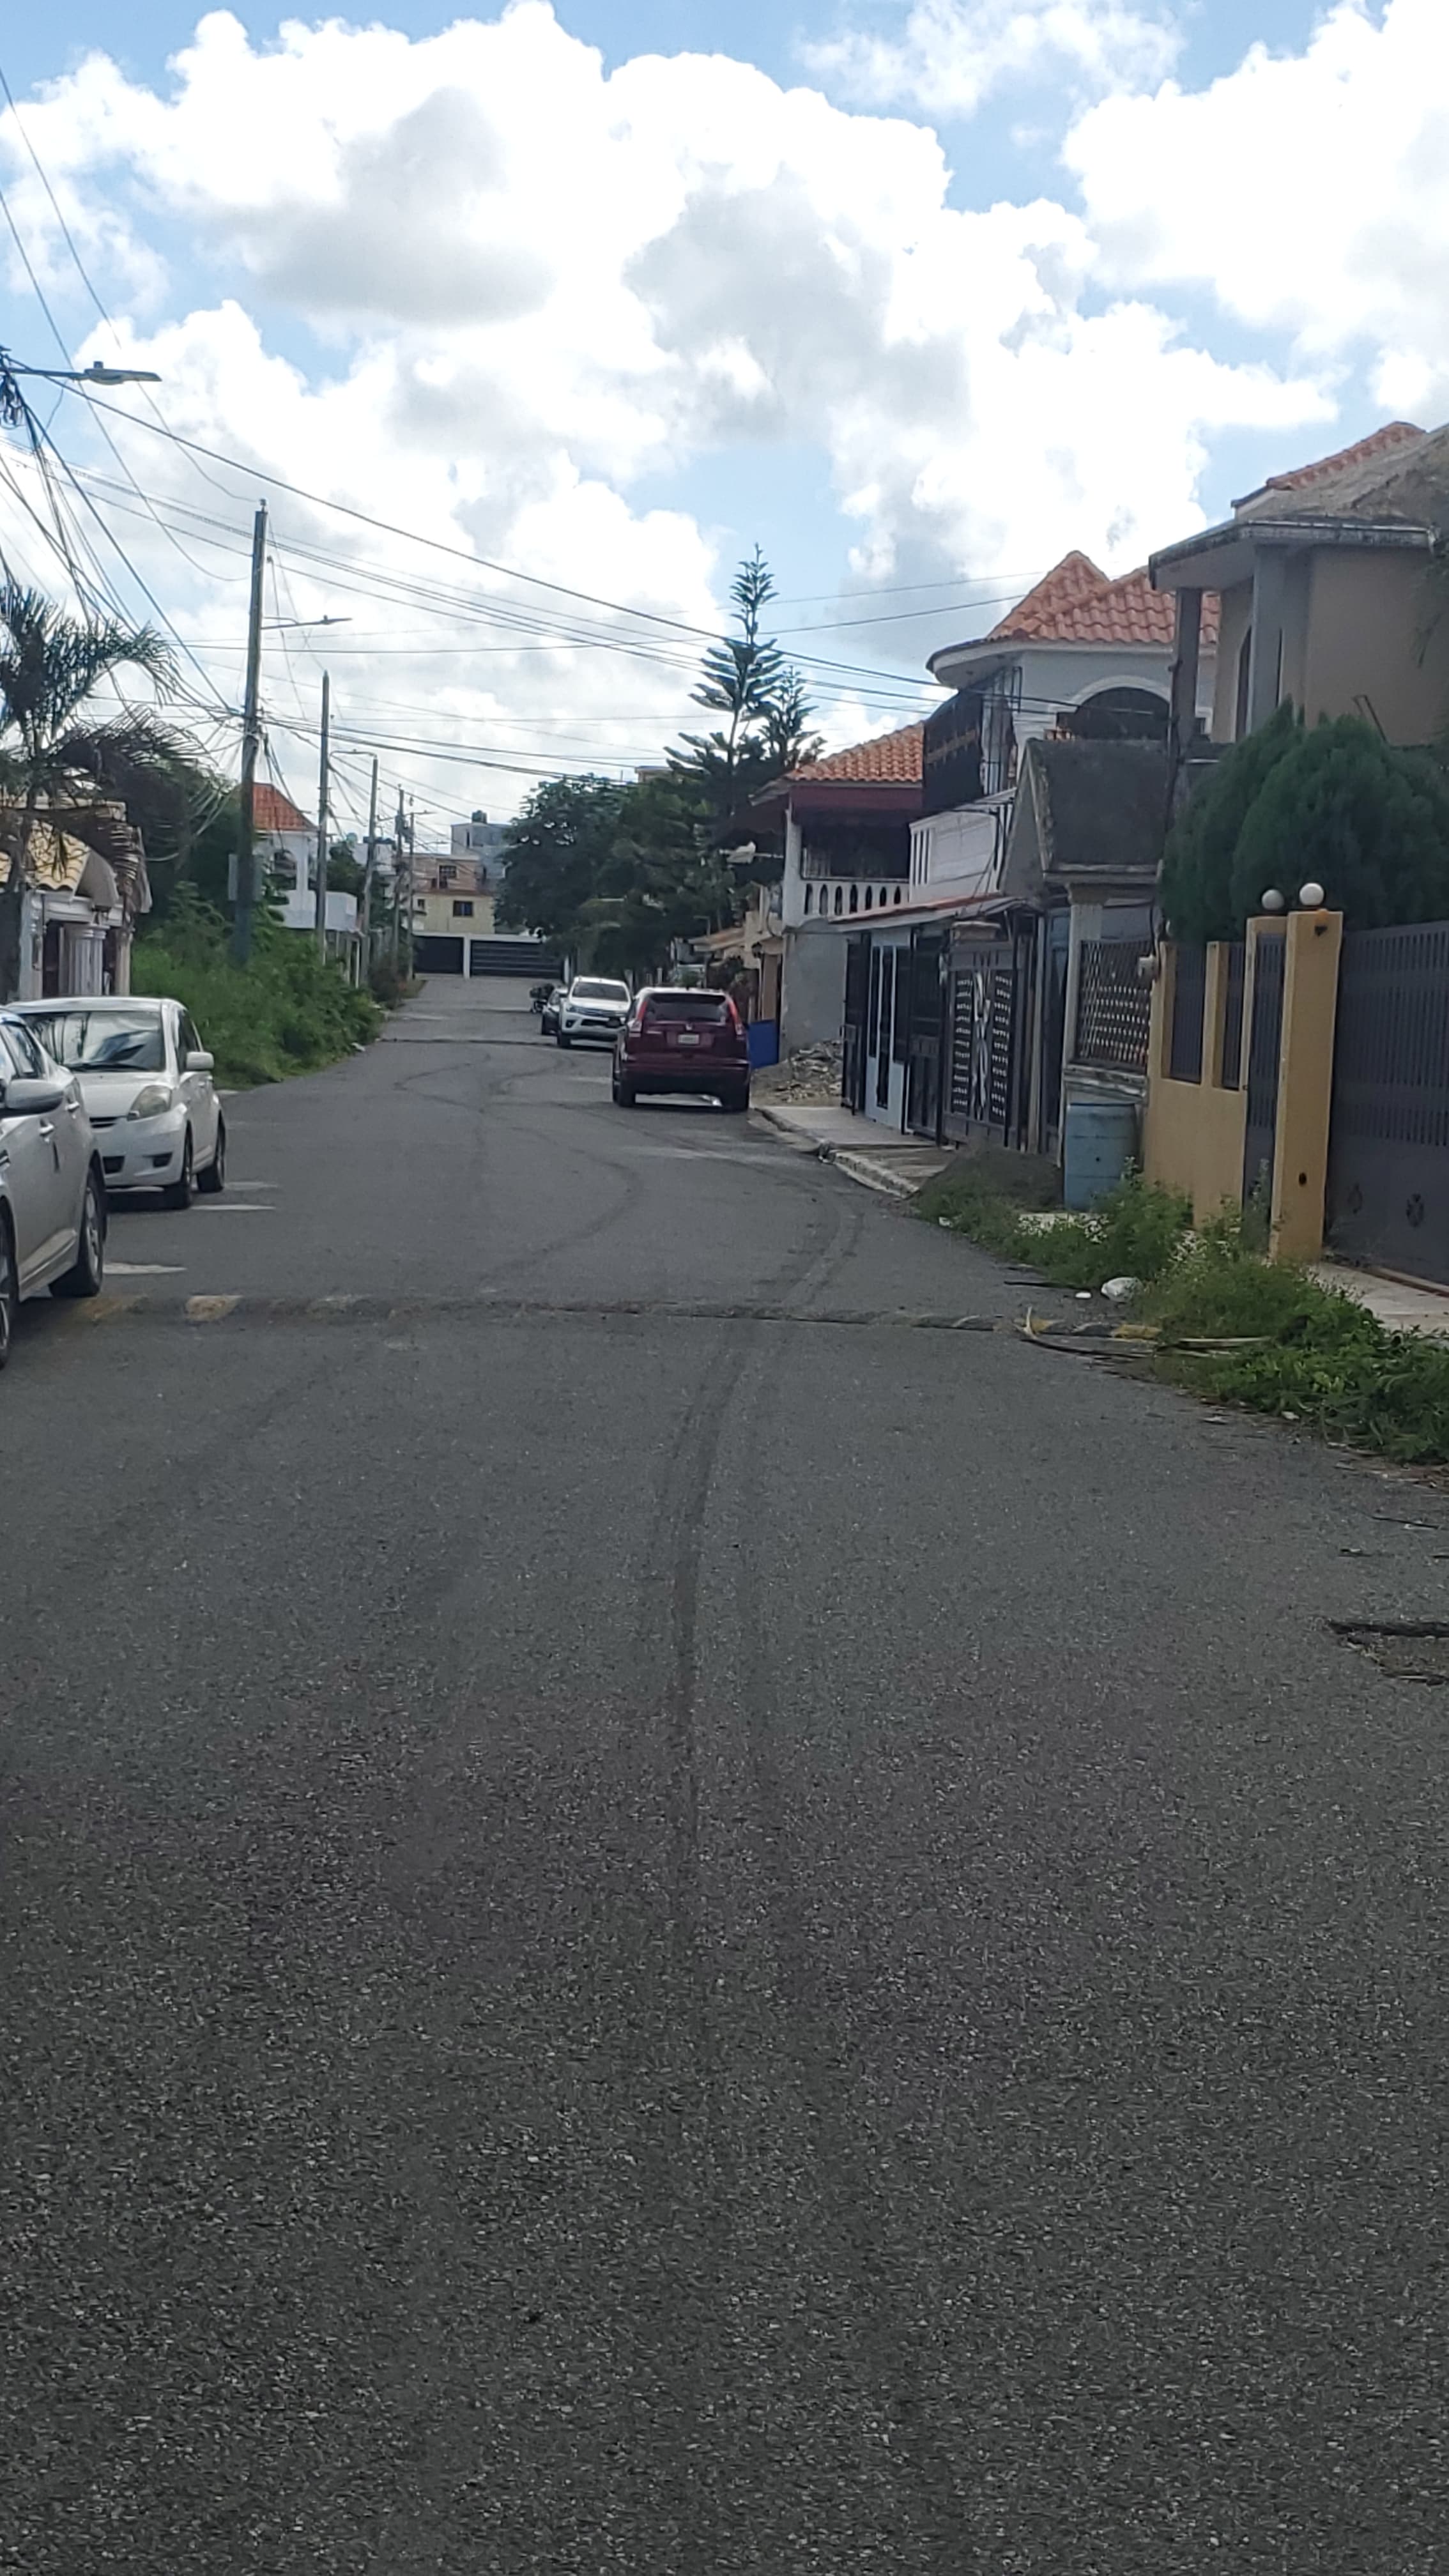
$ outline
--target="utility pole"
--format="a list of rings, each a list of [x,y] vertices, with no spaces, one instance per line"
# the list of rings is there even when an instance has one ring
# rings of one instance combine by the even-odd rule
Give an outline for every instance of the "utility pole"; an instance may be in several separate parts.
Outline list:
[[[256,869],[254,811],[256,770],[260,741],[259,690],[263,592],[268,516],[264,501],[256,509],[254,523],[239,806],[236,888],[232,936],[232,958],[239,967],[248,961],[252,945]]]
[[[318,844],[314,917],[318,953],[325,959],[328,849],[327,825],[329,782],[330,675],[324,671],[322,679],[321,724],[318,803]]]
[[[361,981],[366,982],[370,968],[371,901],[376,855],[376,835],[379,771],[378,756],[372,758],[368,825],[363,884],[359,912]]]
[[[406,846],[407,822],[400,787],[394,826],[393,904],[391,930],[391,962],[395,972],[400,972],[402,907],[404,884],[404,851]],[[410,858],[406,873],[409,902],[411,898],[411,869]]]

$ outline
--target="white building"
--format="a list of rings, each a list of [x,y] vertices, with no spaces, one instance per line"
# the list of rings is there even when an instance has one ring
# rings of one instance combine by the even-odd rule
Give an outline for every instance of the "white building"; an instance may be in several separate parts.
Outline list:
[[[1087,739],[1165,739],[1169,714],[1174,626],[1173,602],[1152,588],[1145,569],[1111,580],[1082,553],[1072,552],[983,638],[943,648],[929,658],[932,677],[955,693],[925,723],[922,811],[911,837],[910,884],[920,893],[990,893],[999,888],[1021,755],[1032,738],[1062,734]],[[1198,677],[1198,712],[1205,728],[1213,704],[1216,628],[1206,625]]]
[[[254,841],[263,867],[280,901],[278,916],[286,928],[314,932],[317,849],[317,829],[284,793],[268,782],[257,781],[254,791]],[[326,928],[330,942],[339,946],[355,937],[357,929],[357,900],[350,893],[328,890],[326,897]]]

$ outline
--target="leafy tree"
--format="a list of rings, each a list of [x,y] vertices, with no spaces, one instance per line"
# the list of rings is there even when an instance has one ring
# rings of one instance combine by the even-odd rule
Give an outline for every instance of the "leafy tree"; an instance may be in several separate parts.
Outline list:
[[[86,726],[82,712],[104,679],[126,665],[141,671],[163,692],[174,684],[174,659],[163,638],[150,627],[133,628],[114,620],[76,620],[33,588],[24,587],[7,574],[0,581],[0,795],[15,813],[5,838],[11,862],[0,894],[0,1000],[13,998],[19,987],[23,909],[37,819],[45,806],[63,807],[79,826],[89,809],[112,794],[105,781],[123,761],[135,772],[160,765],[157,720],[142,712]]]
[[[581,916],[579,946],[592,965],[637,979],[663,970],[674,942],[692,938],[733,917],[734,899],[729,873],[711,841],[709,812],[687,780],[674,774],[649,775],[624,789],[612,842],[599,872],[597,890]]]
[[[590,775],[546,780],[530,796],[516,821],[509,826],[504,880],[496,914],[500,927],[528,928],[568,949],[575,947],[582,909],[598,892],[599,875],[611,849],[626,790],[620,784]]]
[[[365,872],[365,864],[350,844],[343,840],[337,840],[330,844],[327,867],[327,885],[330,890],[343,892],[358,896],[362,888]]]

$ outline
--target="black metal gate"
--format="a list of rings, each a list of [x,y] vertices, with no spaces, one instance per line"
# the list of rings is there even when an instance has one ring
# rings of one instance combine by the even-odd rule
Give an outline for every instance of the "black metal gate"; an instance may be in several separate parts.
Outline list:
[[[935,1138],[939,1135],[944,1006],[941,966],[945,944],[943,933],[915,933],[909,956],[909,1017],[905,1125],[913,1132]]]
[[[1286,944],[1281,933],[1265,933],[1258,936],[1247,1066],[1243,1196],[1266,1211],[1271,1203],[1274,1166]]]
[[[1449,922],[1349,933],[1343,941],[1336,1029],[1327,1195],[1329,1241],[1343,1257],[1449,1286]]]
[[[1016,1092],[1016,997],[1018,980],[1013,956],[999,944],[991,948],[958,948],[954,953],[951,986],[949,1084],[943,1126],[948,1134],[964,1140],[973,1133],[1010,1141]]]
[[[871,939],[867,932],[849,937],[846,949],[842,1071],[842,1102],[850,1109],[861,1113],[865,1102],[867,1023],[869,1006]]]

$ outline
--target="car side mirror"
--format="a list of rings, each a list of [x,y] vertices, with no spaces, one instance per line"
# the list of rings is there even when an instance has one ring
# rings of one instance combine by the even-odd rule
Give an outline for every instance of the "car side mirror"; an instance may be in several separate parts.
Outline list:
[[[46,1077],[15,1076],[0,1088],[0,1115],[11,1118],[47,1115],[62,1107],[66,1097],[66,1087]]]
[[[210,1073],[214,1067],[215,1057],[210,1051],[194,1049],[185,1054],[183,1070],[188,1073]]]

